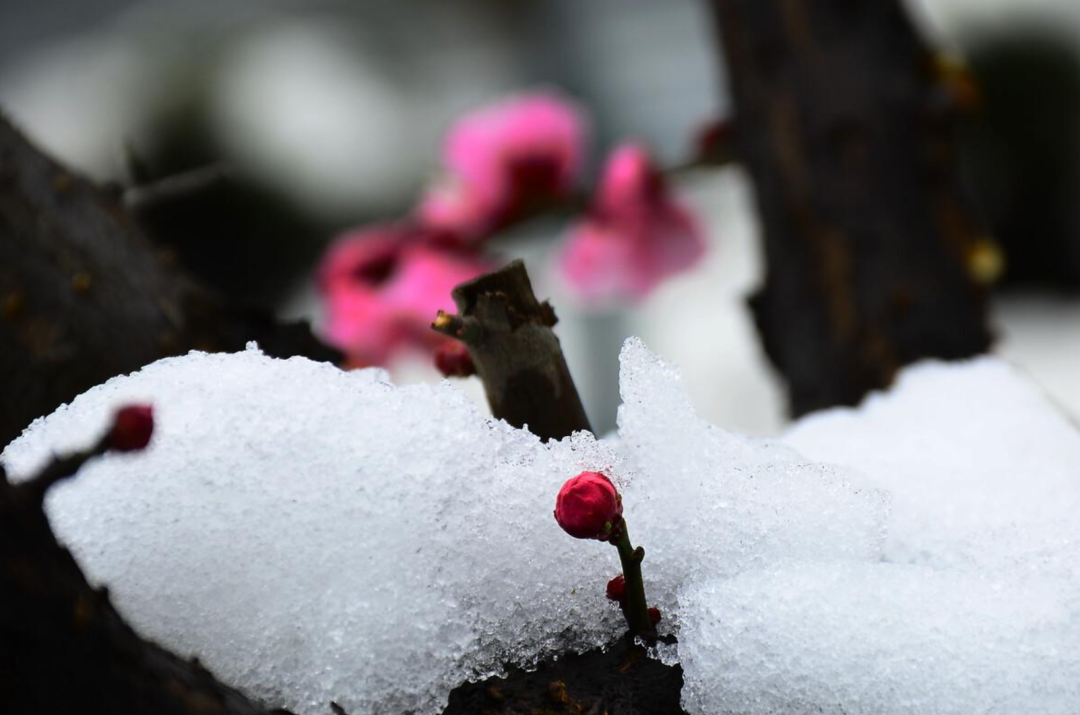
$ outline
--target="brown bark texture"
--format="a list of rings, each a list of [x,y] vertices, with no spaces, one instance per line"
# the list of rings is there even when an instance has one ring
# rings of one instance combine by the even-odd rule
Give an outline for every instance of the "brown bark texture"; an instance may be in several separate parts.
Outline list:
[[[712,0],[734,107],[733,149],[753,181],[763,233],[767,278],[750,303],[768,357],[790,388],[790,409],[795,416],[820,408],[857,403],[868,391],[887,387],[901,366],[923,358],[958,359],[985,352],[991,340],[986,318],[986,239],[961,186],[954,147],[959,100],[942,78],[936,56],[924,43],[897,0]]]
[[[467,346],[485,390],[493,415],[519,428],[526,427],[544,440],[564,438],[579,430],[592,431],[553,328],[557,320],[550,303],[537,301],[523,261],[515,260],[503,268],[457,286],[452,294],[460,314],[451,316],[441,314],[432,327],[463,342]]]
[[[298,354],[321,360],[337,360],[340,355],[316,341],[306,324],[281,325],[266,313],[230,305],[187,277],[173,259],[141,233],[122,206],[118,193],[92,185],[41,153],[5,119],[0,116],[0,447],[14,439],[33,419],[48,413],[87,389],[117,375],[134,371],[153,361],[197,349],[211,351],[242,349],[247,341],[256,339],[267,353],[282,356]]]

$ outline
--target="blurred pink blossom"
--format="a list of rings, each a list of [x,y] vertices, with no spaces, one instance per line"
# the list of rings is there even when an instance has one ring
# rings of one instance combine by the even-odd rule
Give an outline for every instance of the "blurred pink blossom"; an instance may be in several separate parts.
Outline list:
[[[366,228],[343,236],[326,252],[319,273],[319,288],[326,314],[324,332],[329,342],[344,351],[354,366],[385,364],[398,351],[409,348],[432,351],[444,338],[429,328],[438,310],[454,311],[451,291],[454,286],[491,269],[491,265],[480,258],[441,249],[431,245],[424,229],[405,225],[385,225]]]
[[[584,160],[585,121],[581,113],[572,103],[552,92],[538,91],[533,93],[512,97],[462,117],[450,130],[444,148],[444,160],[447,169],[462,182],[464,189],[472,194],[472,200],[492,211],[493,226],[512,217],[531,206],[567,197],[574,191]]]
[[[638,144],[623,144],[608,159],[594,203],[587,217],[573,229],[560,257],[560,267],[572,288],[585,300],[641,299],[666,278],[693,267],[704,255],[706,243],[700,223],[690,208],[670,196],[664,178],[656,168],[647,150]]]
[[[492,204],[467,184],[455,177],[447,177],[441,182],[426,190],[415,212],[416,220],[431,232],[429,242],[438,245],[466,249],[475,248],[487,238],[496,227],[499,212]]]

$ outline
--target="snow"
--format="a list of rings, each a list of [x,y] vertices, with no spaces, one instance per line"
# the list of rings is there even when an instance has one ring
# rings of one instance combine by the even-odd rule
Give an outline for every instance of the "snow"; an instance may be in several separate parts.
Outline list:
[[[27,476],[52,453],[90,442],[116,405],[133,400],[153,400],[160,428],[146,454],[109,456],[51,493],[47,507],[56,529],[93,580],[108,583],[118,607],[142,633],[205,663],[223,679],[268,702],[307,715],[326,712],[331,699],[350,712],[439,712],[454,685],[564,651],[607,644],[620,633],[620,614],[604,597],[605,582],[619,570],[613,548],[565,536],[550,514],[562,481],[587,468],[613,474],[622,490],[631,538],[644,548],[647,598],[665,613],[660,628],[678,634],[678,647],[658,646],[650,655],[685,668],[684,706],[692,713],[1073,713],[1080,694],[1080,582],[1074,573],[1080,534],[1070,519],[1080,501],[1080,435],[1019,372],[996,359],[909,368],[891,393],[871,397],[860,409],[830,411],[804,419],[780,440],[750,439],[720,429],[697,417],[678,371],[632,339],[622,349],[619,435],[599,443],[585,433],[550,445],[490,418],[452,384],[396,386],[380,370],[345,372],[301,359],[275,360],[253,349],[234,355],[199,354],[165,360],[91,390],[33,426],[1,455],[10,472]]]
[[[925,364],[908,369],[890,393],[872,396],[858,409],[831,410],[802,419],[783,440],[810,458],[855,470],[865,485],[888,491],[894,500],[881,564],[780,560],[730,578],[703,579],[681,592],[680,657],[686,673],[684,702],[692,713],[798,712],[845,713],[1075,713],[1080,691],[1080,656],[1073,645],[1080,636],[1080,585],[1074,569],[1080,555],[1074,515],[1080,502],[1080,435],[1019,372],[999,360],[987,358],[959,364]]]
[[[1080,636],[1080,619],[1076,618],[1075,587],[1049,577],[1025,578],[1003,572],[975,572],[894,564],[816,564],[803,562],[747,572],[733,579],[700,583],[685,594],[686,619],[678,647],[687,679],[682,696],[691,713],[925,713],[967,715],[978,713],[1076,713],[1080,658],[1074,646]]]
[[[1021,373],[999,360],[985,359],[954,365],[929,363],[906,370],[892,394],[871,395],[859,410],[830,410],[803,419],[786,434],[785,442],[816,461],[848,465],[863,473],[868,482],[892,493],[895,506],[885,558],[897,562],[928,562],[977,561],[1006,556],[1002,549],[1024,550],[1042,539],[1055,539],[1080,510],[1080,434]],[[989,548],[989,540],[1001,542]]]
[[[194,354],[161,362],[93,389],[32,427],[3,454],[13,473],[28,474],[52,452],[89,442],[115,406],[129,400],[153,400],[159,428],[146,454],[105,458],[50,494],[47,508],[58,535],[70,546],[92,580],[107,583],[117,606],[143,634],[200,660],[221,678],[272,704],[304,714],[325,713],[333,699],[350,712],[437,712],[454,684],[501,670],[504,660],[526,665],[543,654],[607,642],[618,632],[620,614],[604,597],[604,587],[617,561],[613,548],[567,538],[552,518],[555,496],[564,479],[585,469],[609,469],[619,464],[611,449],[586,436],[545,447],[534,436],[484,417],[474,404],[449,384],[393,387],[378,370],[347,372],[301,359],[274,360],[252,350],[236,355]]]
[[[685,583],[711,577],[728,578],[748,569],[784,558],[829,561],[873,562],[880,559],[890,498],[872,487],[852,487],[842,470],[809,462],[792,449],[778,442],[744,437],[719,429],[697,417],[676,369],[649,352],[639,340],[628,340],[621,356],[621,388],[623,404],[619,412],[619,444],[631,481],[624,491],[628,524],[634,543],[645,547],[644,574],[660,587],[647,595],[665,612],[679,619],[683,612],[676,607],[677,590]]]

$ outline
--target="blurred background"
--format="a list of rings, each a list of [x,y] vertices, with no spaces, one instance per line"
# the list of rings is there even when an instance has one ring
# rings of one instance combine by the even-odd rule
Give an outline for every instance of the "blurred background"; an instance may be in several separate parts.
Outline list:
[[[441,137],[456,116],[510,93],[548,85],[575,99],[591,113],[590,176],[614,143],[629,136],[646,142],[666,165],[686,161],[703,126],[729,111],[708,8],[693,0],[400,0],[396,2],[309,0],[0,0],[0,105],[42,148],[100,182],[130,182],[133,171],[152,178],[224,162],[235,179],[228,190],[178,220],[174,247],[188,268],[219,291],[290,317],[321,318],[312,275],[324,247],[344,229],[405,215],[438,169]],[[998,353],[1025,368],[1067,411],[1080,416],[1080,17],[1077,0],[912,0],[911,8],[924,32],[944,49],[963,55],[982,92],[983,111],[964,126],[963,151],[969,180],[1006,255],[1007,272],[993,304]],[[741,169],[725,168],[679,174],[678,188],[706,220],[711,252],[694,271],[668,281],[642,303],[619,310],[591,310],[563,286],[552,268],[552,253],[568,227],[558,220],[530,224],[498,244],[500,254],[525,257],[540,297],[550,296],[562,320],[557,330],[593,423],[601,432],[613,427],[618,398],[617,356],[624,337],[637,334],[658,354],[679,365],[699,412],[722,427],[755,434],[776,433],[784,424],[782,395],[759,346],[744,300],[760,279],[761,263],[751,189]],[[399,380],[439,379],[427,360],[405,359],[390,366]],[[468,390],[482,398],[474,377]]]

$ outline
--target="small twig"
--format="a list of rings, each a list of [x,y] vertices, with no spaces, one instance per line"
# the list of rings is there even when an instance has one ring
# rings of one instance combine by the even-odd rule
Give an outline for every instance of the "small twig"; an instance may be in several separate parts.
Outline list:
[[[462,341],[467,347],[482,381],[493,415],[519,428],[526,427],[544,440],[564,438],[579,430],[592,431],[556,336],[551,329],[557,320],[550,303],[537,301],[522,260],[516,260],[501,269],[457,286],[452,293],[460,315],[439,313],[432,326],[434,330]]]
[[[125,190],[123,194],[123,202],[126,209],[137,215],[153,210],[165,204],[172,204],[213,189],[229,179],[230,173],[227,167],[220,162],[175,174],[144,184],[134,186]]]
[[[103,453],[104,449],[100,445],[94,449],[82,451],[63,456],[54,456],[50,462],[36,475],[31,479],[15,487],[18,493],[24,493],[40,500],[52,486],[75,475],[82,466],[92,458]]]

